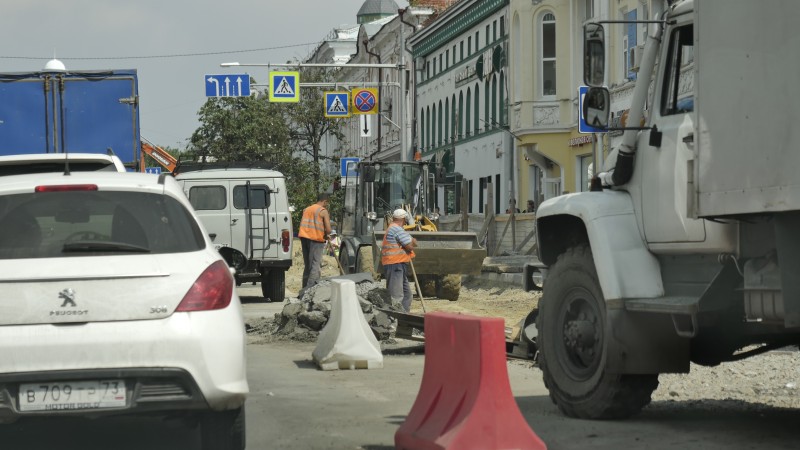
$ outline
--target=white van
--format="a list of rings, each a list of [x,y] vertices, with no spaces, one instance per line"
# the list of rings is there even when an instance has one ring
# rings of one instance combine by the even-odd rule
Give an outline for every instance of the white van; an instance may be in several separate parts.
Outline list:
[[[285,273],[292,265],[293,228],[284,175],[277,171],[257,166],[257,163],[181,163],[175,172],[177,180],[186,194],[215,246],[232,268],[236,269],[235,282],[260,281],[263,295],[267,301],[283,301],[285,297]]]

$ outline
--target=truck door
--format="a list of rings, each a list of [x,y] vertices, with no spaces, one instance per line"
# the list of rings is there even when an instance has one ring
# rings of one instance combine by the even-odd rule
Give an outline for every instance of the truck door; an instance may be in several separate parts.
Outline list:
[[[230,213],[229,186],[228,181],[212,180],[185,180],[184,185],[184,191],[216,248],[232,246],[231,229],[232,218]]]
[[[642,208],[645,236],[648,243],[672,243],[705,241],[706,235],[704,221],[689,218],[688,212],[694,193],[687,183],[692,177],[691,171],[694,158],[694,79],[695,71],[693,27],[687,20],[691,15],[685,15],[684,23],[667,30],[666,50],[657,66],[657,70],[662,71],[655,89],[651,125],[655,125],[662,134],[661,146],[657,148],[648,145],[648,133],[642,133],[639,144],[642,173]]]
[[[250,259],[261,260],[277,257],[277,244],[279,238],[275,221],[276,191],[273,179],[260,179],[252,181],[235,180],[230,182],[230,190],[232,198],[232,204],[230,220],[230,230],[233,247],[240,250]]]

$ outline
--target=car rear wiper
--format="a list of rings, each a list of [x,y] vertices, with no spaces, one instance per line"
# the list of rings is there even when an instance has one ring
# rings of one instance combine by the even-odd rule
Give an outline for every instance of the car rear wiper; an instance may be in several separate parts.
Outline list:
[[[141,253],[151,253],[150,249],[145,247],[119,242],[106,242],[90,241],[82,242],[78,242],[66,243],[62,248],[62,253],[77,252],[118,252]]]

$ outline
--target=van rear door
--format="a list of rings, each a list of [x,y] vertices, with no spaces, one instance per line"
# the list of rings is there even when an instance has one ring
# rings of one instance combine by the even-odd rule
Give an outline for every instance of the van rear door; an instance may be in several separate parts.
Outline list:
[[[232,246],[240,250],[250,259],[259,260],[277,258],[277,239],[275,217],[275,187],[273,179],[258,179],[256,180],[236,180],[230,182],[230,191],[232,196],[231,221],[231,232]]]
[[[183,180],[184,191],[210,237],[216,249],[233,246],[231,232],[233,221],[230,211],[231,204],[229,182],[220,180],[197,179],[199,180]]]

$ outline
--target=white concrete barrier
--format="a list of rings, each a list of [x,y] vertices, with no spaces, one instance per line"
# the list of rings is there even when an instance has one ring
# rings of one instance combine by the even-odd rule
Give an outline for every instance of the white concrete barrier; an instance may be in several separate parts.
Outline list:
[[[313,359],[322,370],[353,369],[371,369],[383,367],[383,356],[380,349],[380,345],[368,324],[362,312],[357,296],[354,282],[349,280],[331,279],[331,312],[329,320],[319,334],[317,347],[312,353]]]

